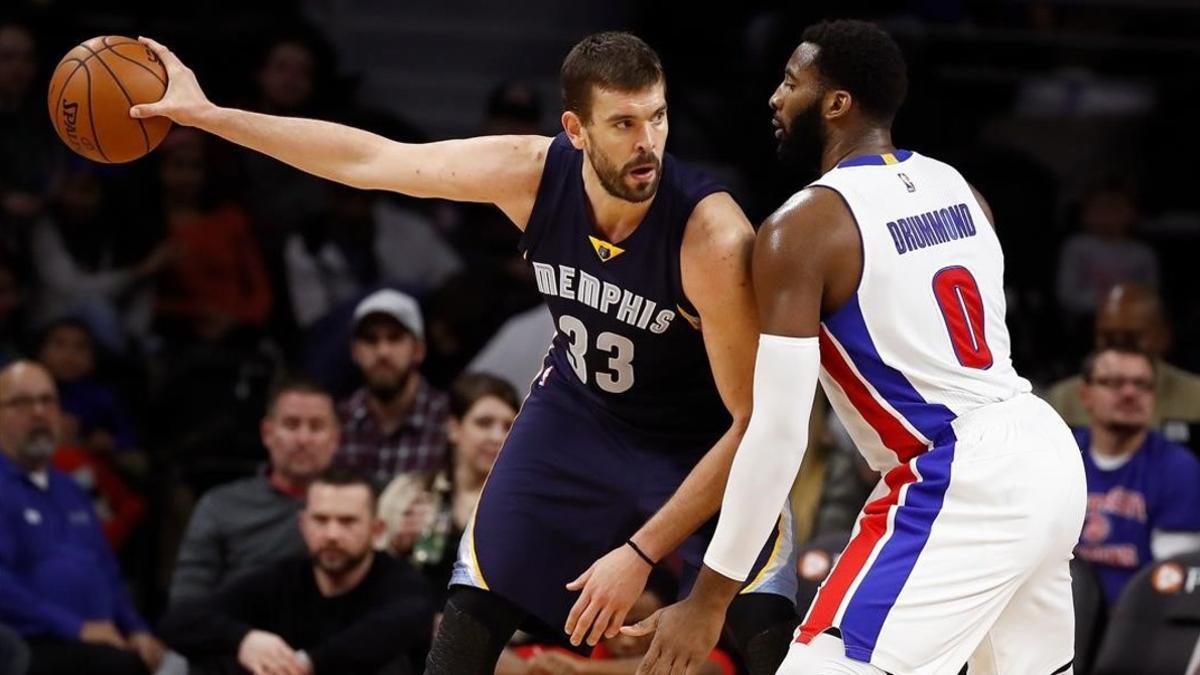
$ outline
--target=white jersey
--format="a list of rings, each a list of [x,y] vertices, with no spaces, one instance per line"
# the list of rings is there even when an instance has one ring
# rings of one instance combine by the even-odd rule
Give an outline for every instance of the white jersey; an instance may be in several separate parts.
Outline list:
[[[1031,390],[1031,384],[1016,373],[1011,363],[1003,278],[1004,261],[1000,243],[966,180],[950,165],[900,149],[894,153],[858,157],[840,164],[811,185],[832,188],[844,199],[857,223],[862,241],[862,277],[856,293],[841,309],[822,320],[820,336],[823,387],[834,409],[871,466],[883,473],[937,445],[955,418],[983,406],[1007,400]]]

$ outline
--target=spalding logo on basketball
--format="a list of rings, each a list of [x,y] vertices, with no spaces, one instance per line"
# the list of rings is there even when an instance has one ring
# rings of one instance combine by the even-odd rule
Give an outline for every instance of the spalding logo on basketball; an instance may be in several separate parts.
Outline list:
[[[167,71],[152,49],[137,41],[123,36],[101,36],[86,41],[69,51],[58,64],[50,80],[47,99],[49,115],[58,135],[71,150],[96,162],[109,163],[129,162],[147,154],[165,138],[171,126],[170,120],[162,117],[135,119],[128,114],[133,105],[158,101],[167,88]]]

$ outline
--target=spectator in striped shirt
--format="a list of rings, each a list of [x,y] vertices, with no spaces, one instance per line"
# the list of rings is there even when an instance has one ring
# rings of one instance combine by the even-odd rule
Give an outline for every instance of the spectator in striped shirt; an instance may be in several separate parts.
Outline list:
[[[436,469],[443,464],[448,448],[446,427],[448,402],[446,394],[432,387],[418,371],[425,355],[424,326],[417,303],[410,296],[386,288],[367,296],[356,308],[353,316],[354,328],[351,349],[353,360],[362,372],[365,384],[339,406],[343,442],[335,458],[336,463],[358,469],[382,487],[398,474]]]

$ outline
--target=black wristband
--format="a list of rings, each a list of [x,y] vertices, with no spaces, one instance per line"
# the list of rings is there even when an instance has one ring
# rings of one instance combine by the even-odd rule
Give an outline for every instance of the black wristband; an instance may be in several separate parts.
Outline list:
[[[626,544],[633,549],[642,560],[652,568],[656,566],[656,563],[639,548],[631,539],[627,539]]]

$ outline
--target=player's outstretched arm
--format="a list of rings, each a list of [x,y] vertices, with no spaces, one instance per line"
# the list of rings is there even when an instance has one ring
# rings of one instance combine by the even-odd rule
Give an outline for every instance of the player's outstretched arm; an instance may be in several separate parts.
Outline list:
[[[135,117],[165,116],[179,124],[195,127],[268,155],[311,174],[362,189],[390,190],[413,196],[496,204],[523,230],[531,212],[550,138],[538,136],[493,136],[423,144],[402,144],[369,132],[326,121],[268,115],[218,106],[208,100],[191,70],[163,45],[145,37],[139,39],[153,50],[163,62],[168,74],[168,88],[159,102],[134,106],[130,114]]]
[[[787,498],[806,451],[809,419],[820,367],[818,336],[821,315],[836,268],[852,265],[857,254],[857,232],[847,230],[845,210],[837,196],[825,190],[806,190],[771,215],[758,234],[753,260],[753,279],[762,326],[753,378],[754,411],[730,469],[717,530],[705,556],[705,564],[689,597],[624,630],[634,635],[656,634],[638,674],[682,673],[702,661],[717,641],[728,605],[742,587]]]
[[[754,354],[758,336],[758,323],[750,273],[755,231],[735,201],[726,193],[716,193],[700,201],[688,222],[681,254],[681,271],[685,292],[700,314],[703,336],[718,389],[734,423],[690,473],[671,498],[631,539],[646,556],[658,561],[670,553],[717,511],[732,458],[750,417]],[[573,642],[594,644],[603,636],[614,637],[644,586],[651,567],[631,546],[621,546],[596,562],[567,588],[582,591],[564,626]]]

